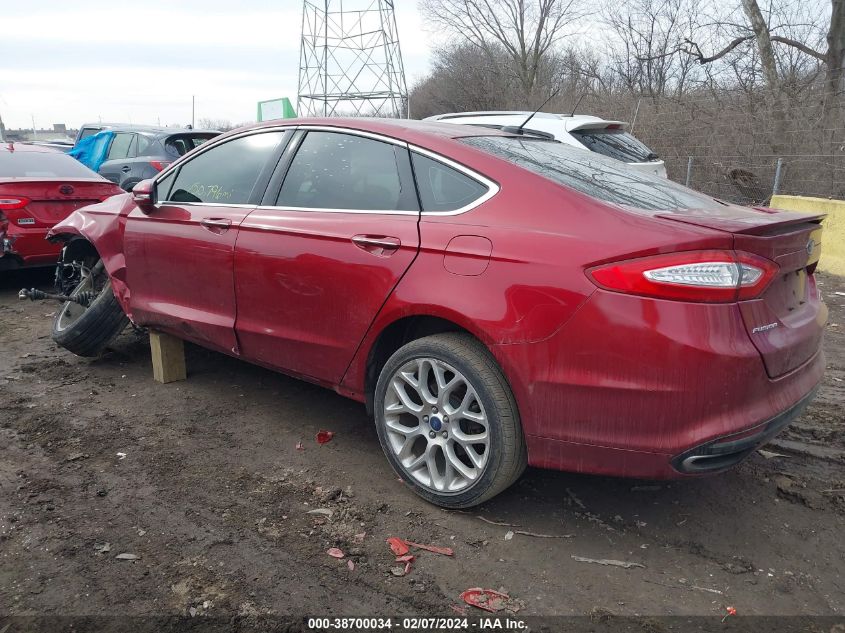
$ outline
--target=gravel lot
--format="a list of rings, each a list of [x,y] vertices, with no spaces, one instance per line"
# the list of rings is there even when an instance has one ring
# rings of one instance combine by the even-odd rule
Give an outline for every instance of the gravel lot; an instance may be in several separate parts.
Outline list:
[[[268,614],[399,614],[454,615],[461,591],[476,586],[507,590],[520,614],[723,615],[730,605],[740,614],[845,615],[845,431],[845,294],[845,278],[821,277],[831,315],[825,343],[828,367],[822,390],[808,412],[766,449],[782,456],[756,454],[729,474],[686,482],[644,482],[530,470],[511,490],[472,512],[446,512],[418,500],[391,472],[362,406],[326,390],[188,345],[188,381],[161,386],[153,382],[146,336],[127,330],[101,359],[80,359],[55,346],[49,336],[53,304],[17,301],[20,286],[49,287],[50,274],[29,272],[0,277],[0,615],[174,615],[255,617]],[[406,576],[393,575],[394,558],[384,540],[391,536],[454,548],[452,557],[422,551]],[[620,560],[640,564],[628,569],[579,561],[573,557]],[[336,433],[332,442],[319,447],[314,436],[321,428]],[[340,561],[325,554],[330,547],[342,548],[347,557]],[[545,539],[519,532],[566,537]]]

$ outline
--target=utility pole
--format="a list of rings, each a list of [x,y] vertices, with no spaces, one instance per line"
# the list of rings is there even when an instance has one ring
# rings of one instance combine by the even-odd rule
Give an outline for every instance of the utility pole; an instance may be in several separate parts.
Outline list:
[[[191,128],[194,129],[195,127],[195,95],[192,95],[192,111]]]

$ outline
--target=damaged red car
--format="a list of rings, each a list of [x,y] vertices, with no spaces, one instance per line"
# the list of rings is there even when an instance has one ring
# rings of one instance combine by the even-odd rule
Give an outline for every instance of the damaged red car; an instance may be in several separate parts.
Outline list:
[[[69,156],[52,148],[18,143],[0,143],[0,271],[22,268],[55,265],[61,246],[44,240],[49,229],[77,209],[105,199],[123,191]]]
[[[62,265],[80,274],[65,277],[70,298],[55,315],[53,338],[76,354],[95,355],[129,321],[329,388],[366,404],[391,467],[423,498],[446,507],[468,507],[487,500],[514,483],[527,465],[585,473],[646,478],[692,477],[733,467],[799,415],[815,392],[825,366],[820,344],[827,313],[813,278],[820,253],[821,216],[735,206],[598,156],[531,134],[413,121],[307,119],[264,124],[218,137],[128,193],[77,211],[54,228],[52,238],[64,243]]]

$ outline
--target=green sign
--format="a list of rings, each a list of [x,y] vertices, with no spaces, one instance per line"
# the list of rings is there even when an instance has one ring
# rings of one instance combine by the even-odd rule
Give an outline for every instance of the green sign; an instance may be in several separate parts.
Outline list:
[[[257,107],[257,121],[259,122],[278,119],[295,118],[298,116],[288,98],[279,98],[277,99],[267,100],[258,102]]]

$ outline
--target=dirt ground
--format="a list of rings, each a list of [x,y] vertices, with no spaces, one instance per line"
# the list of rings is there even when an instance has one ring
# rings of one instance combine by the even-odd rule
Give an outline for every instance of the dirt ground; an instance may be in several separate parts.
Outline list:
[[[845,615],[845,412],[845,294],[845,278],[821,277],[831,319],[825,341],[828,368],[820,394],[807,413],[767,448],[781,456],[755,454],[731,473],[691,481],[659,483],[530,470],[508,492],[470,512],[446,512],[413,496],[390,470],[362,406],[333,393],[197,347],[187,346],[189,380],[162,386],[153,382],[147,338],[128,329],[101,359],[85,360],[56,347],[49,335],[54,304],[17,301],[20,286],[50,287],[48,271],[0,277],[0,615],[176,614],[197,616],[422,614],[454,615],[461,591],[478,586],[508,591],[521,614],[722,615],[730,605],[740,614]],[[454,548],[452,557],[422,551],[406,576],[393,575],[394,558],[384,540],[391,536]],[[630,569],[578,561],[574,556],[639,563]],[[321,428],[336,433],[332,442],[319,447],[314,436]],[[340,547],[348,556],[340,561],[325,554],[330,547]],[[517,530],[566,538],[547,538],[507,532]]]

